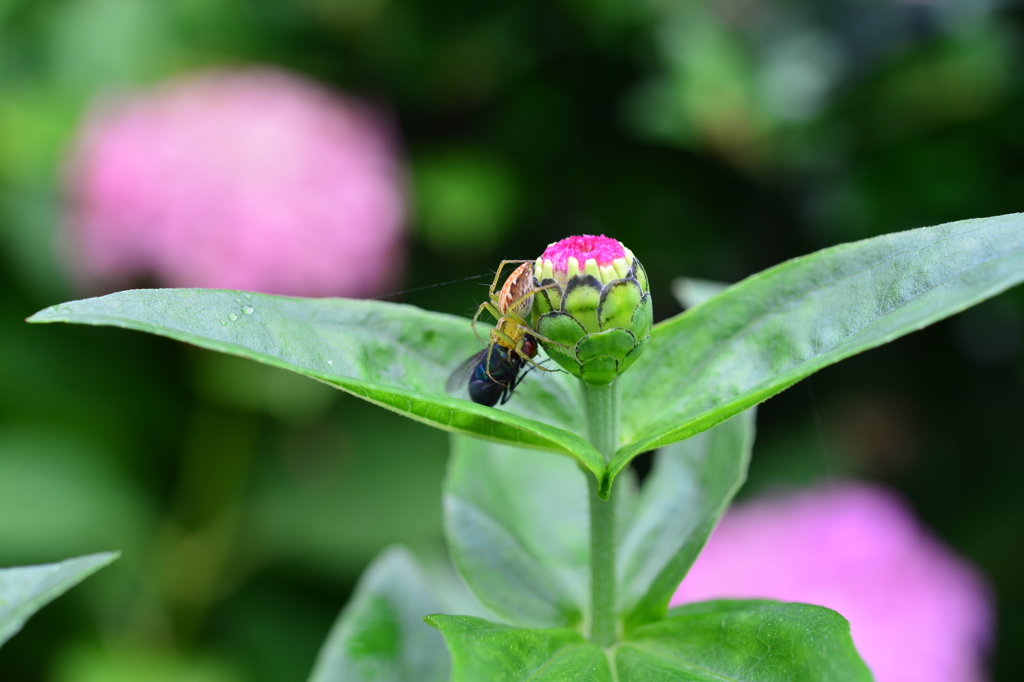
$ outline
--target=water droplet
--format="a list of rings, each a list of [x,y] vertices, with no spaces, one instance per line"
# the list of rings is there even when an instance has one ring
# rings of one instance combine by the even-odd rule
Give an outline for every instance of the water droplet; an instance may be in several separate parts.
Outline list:
[[[333,366],[333,360],[328,360],[327,363],[329,366]]]
[[[241,299],[240,298],[236,298],[234,299],[236,303],[240,303],[241,301]]]
[[[228,316],[231,321],[234,321],[238,319],[238,316],[234,313],[229,313],[229,315]]]
[[[228,322],[225,320],[220,320],[220,324],[223,326],[227,326]]]
[[[255,309],[251,306],[246,305],[242,309],[243,313],[247,315],[249,315],[253,314],[254,310]]]
[[[251,294],[243,292],[243,296],[247,299],[251,299],[252,298]]]

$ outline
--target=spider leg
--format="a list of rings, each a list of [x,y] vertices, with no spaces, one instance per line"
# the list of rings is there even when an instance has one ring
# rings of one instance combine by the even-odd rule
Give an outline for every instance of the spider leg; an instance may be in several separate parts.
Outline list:
[[[491,342],[487,349],[487,352],[485,368],[486,373],[489,379],[495,383],[501,385],[507,392],[508,388],[508,384],[495,378],[491,373],[491,360],[494,348],[498,344]],[[492,330],[492,336],[494,333]]]
[[[497,287],[498,283],[500,280],[500,275],[505,265],[512,264],[521,265],[522,263],[531,262],[527,260],[515,260],[507,259],[500,262],[490,289],[492,293]]]
[[[513,351],[517,351],[522,346],[522,341],[517,342],[502,330],[500,325],[491,330],[491,337],[492,341],[498,342],[503,346]]]
[[[516,264],[518,265],[529,261],[523,260],[502,260],[499,264],[495,274],[495,276],[489,288],[488,297],[496,306],[498,302],[498,295],[496,291],[499,287],[499,283],[501,280],[501,275],[504,267],[509,264]]]
[[[524,369],[503,393],[500,404],[505,404],[511,397],[513,393],[518,387],[529,372],[534,368],[538,368],[544,371],[555,372],[562,371],[564,370],[549,370],[542,366],[549,360],[544,360],[540,364],[533,362],[531,358],[531,364]]]
[[[505,404],[510,400],[515,390],[532,367],[527,367],[527,369],[518,375],[514,381],[507,386],[503,392],[500,404]]]
[[[485,311],[489,312],[495,319],[500,321],[501,317],[493,301],[487,301],[479,305],[475,314],[470,323],[474,333],[481,342],[484,343],[484,341],[477,330],[477,325],[480,315]]]
[[[518,320],[522,320],[522,317],[518,315],[515,311],[519,306],[520,304],[540,291],[560,286],[556,281],[550,284],[532,288],[532,289],[510,303],[506,315],[515,315]]]
[[[550,370],[543,367],[537,362],[522,350],[526,333],[517,341],[501,330],[500,326],[491,331],[491,335],[492,345],[496,344],[504,346],[510,353],[514,353],[525,362],[544,371],[552,372],[556,372],[561,370]],[[526,332],[532,335],[532,331]]]
[[[569,349],[571,346],[553,340],[536,332],[523,318],[511,310],[504,316],[510,320],[517,326],[525,329],[527,333],[536,339],[545,343],[562,348]]]
[[[517,354],[530,364],[529,370],[535,368],[545,372],[556,373],[564,370],[559,369],[548,369],[542,365],[548,360],[543,360],[538,363],[535,359],[525,355],[517,349]]]

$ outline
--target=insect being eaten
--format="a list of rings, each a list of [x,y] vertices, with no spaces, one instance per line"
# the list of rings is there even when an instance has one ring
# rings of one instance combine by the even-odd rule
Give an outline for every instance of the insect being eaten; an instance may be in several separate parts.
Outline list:
[[[490,332],[486,347],[468,359],[455,370],[446,385],[449,392],[457,391],[468,381],[469,396],[474,402],[487,406],[506,403],[529,370],[535,367],[544,371],[559,371],[546,369],[534,360],[538,350],[538,340],[544,340],[530,328],[527,318],[532,310],[534,293],[538,290],[534,287],[533,261],[501,261],[488,293],[488,300],[480,305],[473,319],[473,329],[476,334],[476,324],[481,314],[486,311],[496,319],[495,327]],[[499,292],[495,293],[503,268],[512,262],[521,264],[507,278]],[[521,372],[527,364],[526,371]]]

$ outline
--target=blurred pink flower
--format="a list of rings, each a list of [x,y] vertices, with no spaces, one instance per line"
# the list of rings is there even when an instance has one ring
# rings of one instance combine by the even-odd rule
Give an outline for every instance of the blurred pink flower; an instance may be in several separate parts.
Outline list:
[[[333,93],[300,77],[269,68],[236,72],[206,72],[177,79],[156,88],[103,101],[88,115],[71,158],[67,175],[68,211],[65,222],[67,257],[76,276],[85,281],[116,285],[144,275],[167,286],[231,288],[291,295],[373,296],[392,284],[402,265],[404,208],[403,174],[389,121],[364,104]]]
[[[786,497],[762,499],[738,506],[724,517],[691,571],[673,596],[672,605],[719,598],[762,598],[822,605],[836,610],[850,621],[854,643],[879,682],[975,682],[985,679],[984,655],[991,637],[993,616],[984,582],[970,565],[955,556],[927,533],[898,499],[882,489],[848,483]]]

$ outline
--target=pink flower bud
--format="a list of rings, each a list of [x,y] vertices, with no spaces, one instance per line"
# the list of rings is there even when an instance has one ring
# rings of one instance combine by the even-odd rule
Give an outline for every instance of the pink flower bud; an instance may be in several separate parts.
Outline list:
[[[640,356],[649,340],[653,317],[647,275],[637,258],[618,241],[604,236],[580,235],[566,238],[549,245],[534,266],[535,293],[533,311],[534,325],[549,357],[567,371],[589,383],[598,385],[611,383]]]
[[[601,235],[579,235],[569,237],[549,245],[537,262],[535,269],[535,277],[540,281],[553,279],[561,284],[578,275],[592,275],[605,284],[628,277],[635,259],[632,253],[617,240]],[[643,275],[642,290],[647,291],[646,274],[639,268]]]

